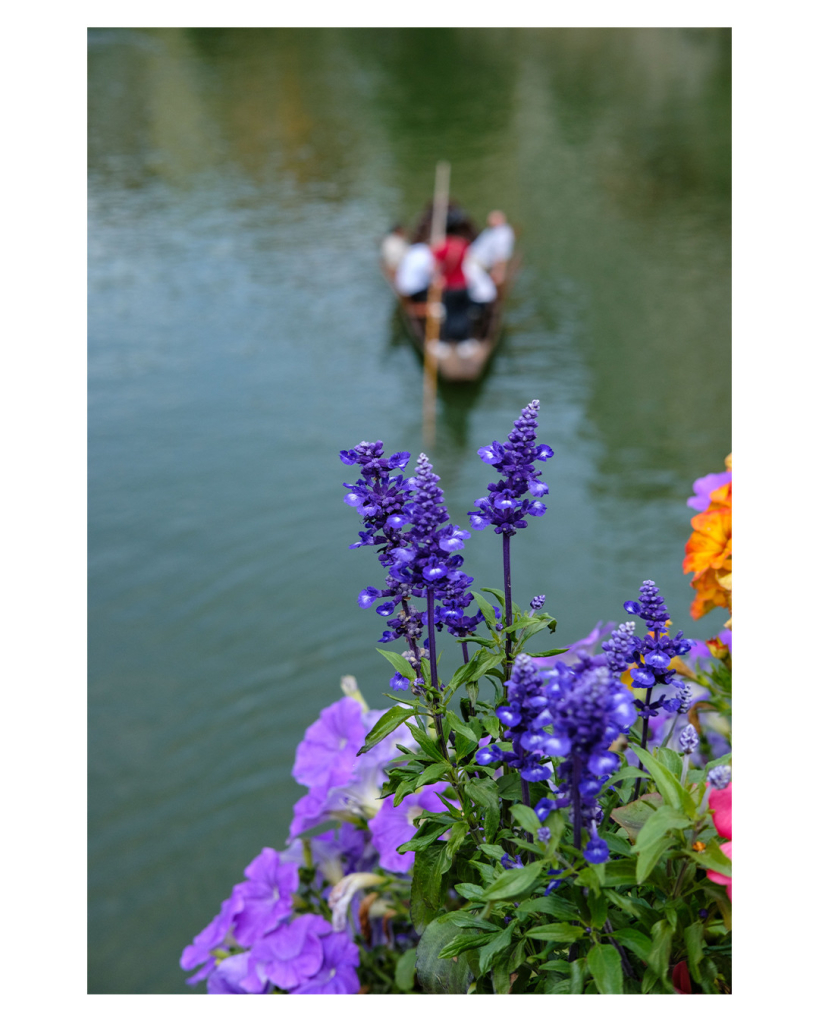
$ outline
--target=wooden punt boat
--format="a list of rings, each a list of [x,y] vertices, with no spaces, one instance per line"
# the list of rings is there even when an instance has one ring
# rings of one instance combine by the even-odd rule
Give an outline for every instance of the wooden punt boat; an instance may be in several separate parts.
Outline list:
[[[448,340],[445,336],[433,344],[438,374],[444,380],[456,382],[475,381],[481,376],[488,364],[499,342],[502,330],[505,301],[520,265],[520,256],[516,253],[509,262],[503,284],[498,287],[498,295],[488,311],[480,337],[459,341]],[[381,267],[382,273],[397,299],[403,322],[414,345],[423,357],[425,342],[425,318],[414,315],[412,304],[406,297],[399,295],[382,262]]]

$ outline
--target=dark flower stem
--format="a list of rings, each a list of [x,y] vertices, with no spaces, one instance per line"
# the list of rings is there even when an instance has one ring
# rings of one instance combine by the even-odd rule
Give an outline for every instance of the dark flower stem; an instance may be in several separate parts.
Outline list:
[[[617,950],[620,956],[623,967],[624,974],[631,979],[635,978],[635,973],[628,960],[623,947],[612,937],[613,928],[608,918],[604,925],[604,930],[609,936],[611,942]]]
[[[647,749],[647,744],[649,725],[649,720],[647,713],[643,721],[641,744],[642,749]],[[636,781],[633,793],[631,798],[632,802],[638,799],[641,791],[642,779],[638,778]],[[646,711],[650,700],[653,687],[649,687],[646,691],[646,695],[644,703]]]
[[[503,559],[505,606],[505,627],[511,626],[513,619],[512,613],[511,578],[510,535],[504,532],[502,536],[503,546]],[[507,633],[505,644],[505,680],[510,678],[512,664],[512,648],[513,642],[511,633]]]
[[[469,662],[469,654],[467,648],[467,643],[461,644],[463,659],[465,664]]]

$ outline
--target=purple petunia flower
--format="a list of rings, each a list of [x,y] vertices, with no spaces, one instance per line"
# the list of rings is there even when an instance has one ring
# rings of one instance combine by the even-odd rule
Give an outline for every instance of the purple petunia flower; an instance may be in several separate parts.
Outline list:
[[[357,994],[360,988],[360,983],[355,969],[359,963],[359,949],[346,932],[334,932],[321,937],[324,958],[321,970],[308,981],[291,990],[291,994]]]
[[[284,925],[255,943],[250,951],[249,964],[249,974],[254,974],[262,981],[269,981],[277,987],[286,991],[301,985],[317,974],[322,966],[324,956],[320,937],[331,932],[331,924],[323,918],[313,914],[305,914],[294,918],[292,922]]]
[[[262,980],[254,973],[249,973],[248,964],[250,953],[245,952],[223,959],[208,979],[207,988],[208,994],[264,994],[269,987],[268,983]]]
[[[717,474],[709,474],[693,482],[694,497],[687,499],[687,505],[699,512],[705,511],[710,503],[710,494],[732,480],[732,471],[728,470]]]
[[[292,912],[292,895],[298,886],[298,869],[296,864],[281,862],[278,852],[270,848],[264,848],[245,870],[246,881],[238,884],[234,891],[239,893],[243,900],[243,908],[235,918],[234,933],[239,945],[249,946],[277,927]]]
[[[363,743],[366,732],[361,713],[361,705],[352,698],[346,696],[321,711],[318,721],[308,727],[303,741],[298,745],[293,773],[294,778],[302,784],[311,787],[328,787],[343,784],[348,780],[352,771],[357,751]]]
[[[242,910],[244,903],[243,895],[234,887],[233,893],[222,903],[220,913],[194,938],[193,943],[184,949],[180,959],[180,965],[183,970],[190,970],[200,965],[204,965],[196,974],[186,980],[188,984],[193,985],[209,975],[216,965],[214,951],[218,948],[225,948],[223,944],[235,921],[237,914]]]
[[[410,870],[414,862],[414,852],[399,854],[396,848],[412,839],[416,831],[415,820],[425,812],[441,812],[447,809],[437,795],[448,787],[444,781],[427,786],[418,793],[410,794],[396,808],[390,798],[384,801],[378,813],[370,824],[373,845],[379,853],[381,866],[386,870],[404,873]]]
[[[610,621],[604,624],[601,619],[587,636],[571,644],[563,654],[537,658],[532,658],[532,664],[540,670],[554,667],[559,660],[567,664],[572,664],[577,661],[581,652],[591,655],[595,653],[595,645],[611,631],[615,624]]]
[[[299,745],[296,766],[302,778],[329,779],[334,784],[318,781],[295,805],[288,841],[292,842],[302,833],[325,821],[373,818],[381,805],[380,789],[386,778],[385,766],[399,754],[398,743],[411,749],[415,745],[407,725],[402,725],[360,758],[355,755],[366,735],[384,713],[379,710],[363,711],[361,704],[352,698],[346,697],[324,711],[336,710],[336,714],[327,717],[323,711],[319,720],[308,728],[304,742]],[[341,746],[341,730],[347,728],[350,741],[343,746],[343,755],[333,764],[333,749]],[[347,702],[340,715],[338,705]]]

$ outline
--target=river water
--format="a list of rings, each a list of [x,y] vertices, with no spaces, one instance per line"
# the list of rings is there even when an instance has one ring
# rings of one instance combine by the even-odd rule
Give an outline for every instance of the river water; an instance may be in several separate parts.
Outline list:
[[[390,670],[374,649],[384,621],[355,604],[359,589],[382,581],[371,551],[349,551],[359,519],[341,500],[351,473],[336,454],[363,439],[382,438],[388,451],[420,451],[421,370],[375,263],[380,235],[396,220],[411,220],[430,196],[436,159],[452,162],[452,192],[478,220],[500,205],[518,229],[523,268],[510,299],[505,337],[486,378],[476,385],[440,388],[434,461],[454,521],[468,527],[466,512],[496,474],[475,455],[478,446],[505,437],[522,406],[541,399],[540,436],[557,454],[545,467],[549,512],[513,540],[513,585],[518,603],[544,592],[563,645],[588,633],[598,620],[617,620],[645,577],[657,580],[678,625],[694,636],[713,636],[726,616],[720,610],[695,625],[687,613],[692,593],[680,567],[691,512],[684,504],[694,477],[721,470],[730,444],[730,36],[726,30],[656,29],[538,30],[91,30],[89,34],[89,897],[89,992],[187,992],[177,958],[263,845],[282,846],[300,788],[290,776],[295,744],[321,707],[338,698],[341,674],[354,673],[371,705],[380,707]],[[499,538],[475,533],[463,553],[476,585],[502,586]]]

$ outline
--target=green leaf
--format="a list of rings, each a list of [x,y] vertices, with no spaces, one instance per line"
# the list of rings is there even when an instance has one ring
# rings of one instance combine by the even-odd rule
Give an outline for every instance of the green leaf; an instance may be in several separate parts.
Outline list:
[[[376,723],[366,737],[364,744],[358,752],[357,756],[369,751],[377,744],[416,713],[415,709],[399,706],[393,706]]]
[[[438,744],[424,731],[411,724],[408,724],[411,734],[426,755],[433,761],[449,764],[448,758],[444,756]]]
[[[511,943],[516,922],[512,921],[506,929],[493,937],[489,942],[481,947],[479,957],[479,972],[482,974],[486,972],[495,956],[500,952],[507,948]]]
[[[536,836],[538,829],[542,827],[539,819],[533,809],[525,804],[515,804],[510,809],[512,817],[531,835]]]
[[[479,782],[469,780],[465,784],[465,793],[472,799],[474,803],[480,806],[487,807],[497,803],[498,799],[498,791],[497,786],[493,780],[483,780]]]
[[[626,765],[613,774],[608,780],[607,786],[615,785],[622,780],[640,778],[644,779],[648,777],[647,773],[643,770],[629,765]]]
[[[695,981],[700,982],[699,965],[703,957],[704,930],[702,921],[696,921],[684,929],[683,933],[688,957],[688,966]]]
[[[636,918],[641,924],[650,929],[660,916],[643,898],[627,896],[610,889],[606,894],[609,900],[632,917]]]
[[[633,850],[632,845],[625,836],[609,831],[605,833],[604,837],[609,846],[610,853],[619,857],[631,857]]]
[[[609,944],[594,946],[589,952],[587,958],[588,967],[600,994],[623,994],[623,985],[622,964],[619,953],[615,947]]]
[[[495,871],[493,866],[475,858],[471,858],[469,862],[479,873],[485,886],[489,886],[494,882],[495,876]],[[485,889],[481,894],[485,899]]]
[[[479,593],[473,591],[473,595],[481,611],[488,626],[494,627],[497,622],[496,613],[493,606]],[[489,631],[494,632],[494,628]],[[503,609],[501,605],[501,613]]]
[[[498,801],[486,808],[485,813],[483,818],[485,835],[487,840],[492,841],[495,837],[500,824],[500,809]]]
[[[690,819],[672,808],[664,805],[651,814],[643,827],[638,834],[635,847],[639,851],[645,849],[658,839],[665,835],[669,830],[689,828],[691,824]]]
[[[669,960],[673,935],[673,930],[669,922],[665,920],[660,920],[651,928],[652,946],[647,959],[648,964],[659,979],[664,979],[668,972]]]
[[[584,928],[563,923],[556,923],[537,927],[530,929],[526,932],[526,937],[552,942],[562,942],[569,943],[581,937],[584,933]]]
[[[437,843],[416,853],[413,869],[410,902],[410,914],[413,925],[420,933],[440,912],[440,894],[442,873],[445,867],[449,865],[443,843]]]
[[[611,817],[619,825],[624,828],[632,842],[635,842],[639,833],[655,810],[663,802],[660,793],[650,793],[644,795],[637,800],[611,811]]]
[[[641,747],[636,747],[635,751],[638,757],[649,772],[665,803],[694,817],[696,812],[693,799],[669,770],[657,761],[654,757]]]
[[[476,934],[473,928],[469,934],[462,932],[461,935],[449,941],[439,954],[439,959],[445,959],[457,956],[464,951],[479,948],[491,941],[493,935],[486,932]]]
[[[397,849],[397,853],[416,852],[425,849],[433,843],[445,832],[452,826],[446,823],[424,821],[418,833],[410,840],[400,845]]]
[[[639,884],[645,881],[662,856],[673,844],[673,838],[661,836],[639,852],[637,861],[636,874],[636,882]]]
[[[450,765],[440,762],[434,764],[428,765],[417,778],[416,782],[415,789],[419,789],[422,787],[441,780],[448,772]]]
[[[485,890],[480,886],[470,883],[457,883],[454,887],[457,892],[467,900],[485,902]]]
[[[396,964],[395,973],[395,979],[396,987],[402,991],[407,992],[411,991],[414,986],[416,962],[416,947],[410,947],[400,956]]]
[[[455,638],[455,642],[460,644],[475,643],[485,648],[488,648],[496,646],[492,640],[482,637],[473,634],[464,638]]]
[[[461,928],[477,928],[488,931],[501,931],[500,927],[496,924],[490,921],[463,910],[457,910],[448,913],[441,918],[442,921],[449,921]]]
[[[521,903],[516,912],[521,918],[531,913],[542,913],[561,922],[569,922],[577,919],[578,915],[577,908],[566,900],[560,897],[551,895],[534,898]]]
[[[456,925],[438,920],[432,920],[427,926],[417,946],[416,971],[419,983],[424,992],[430,994],[465,994],[474,976],[471,971],[466,957],[458,957],[457,961],[439,959],[439,955],[447,944],[462,934]]]
[[[446,714],[446,725],[457,734],[462,735],[477,746],[477,738],[471,728],[452,712],[448,711]]]
[[[667,747],[662,747],[657,750],[657,760],[665,767],[678,779],[682,776],[682,759],[679,753]]]
[[[500,861],[504,856],[506,851],[501,845],[486,843],[481,846],[481,852],[483,855],[496,861]],[[492,876],[492,880],[494,880],[494,873]]]
[[[417,674],[404,657],[392,651],[379,648],[375,648],[379,653],[388,660],[393,667],[405,678],[411,681],[416,680]]]
[[[624,928],[618,930],[613,933],[612,937],[617,940],[620,944],[634,953],[642,960],[647,962],[651,952],[652,944],[651,939],[645,933],[633,928]]]
[[[565,653],[569,648],[558,648],[546,651],[538,652],[528,652],[530,657],[550,657],[559,655]]]
[[[602,885],[608,887],[634,884],[636,880],[635,873],[636,866],[633,858],[619,860],[611,860],[605,863],[605,879]],[[612,847],[613,845],[611,837],[607,837],[607,841]]]
[[[566,975],[571,974],[571,964],[565,960],[554,960],[550,961],[545,961],[538,966],[541,971],[551,971]]]
[[[485,893],[485,898],[493,900],[509,899],[529,892],[537,884],[542,868],[542,863],[533,863],[521,868],[514,868],[506,871],[489,886]]]
[[[570,967],[570,994],[583,994],[584,990],[584,983],[588,974],[588,965],[585,958],[581,958],[571,962]]]
[[[591,926],[596,929],[602,929],[608,917],[609,905],[607,900],[603,894],[590,891],[588,897],[589,906],[591,915],[590,922]]]
[[[466,821],[458,821],[452,828],[450,836],[446,843],[446,854],[451,861],[455,854],[466,838],[468,831],[468,827]]]
[[[713,870],[730,878],[732,874],[732,862],[722,851],[719,843],[714,838],[707,845],[705,850],[699,853],[688,852],[688,856],[699,866],[707,870]]]

